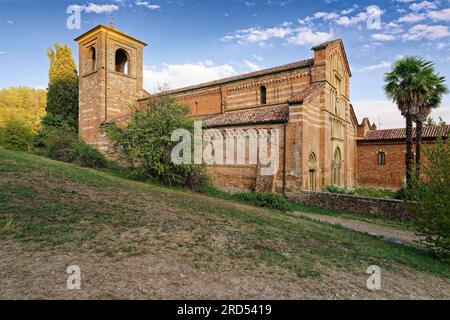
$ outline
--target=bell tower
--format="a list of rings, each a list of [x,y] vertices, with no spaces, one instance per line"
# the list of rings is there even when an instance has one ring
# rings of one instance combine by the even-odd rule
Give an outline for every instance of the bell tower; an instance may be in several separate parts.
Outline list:
[[[136,105],[137,100],[147,95],[143,87],[143,49],[146,44],[119,31],[110,26],[99,25],[75,39],[78,44],[79,54],[79,134],[81,139],[103,151],[106,151],[106,140],[99,131],[99,127],[104,122],[129,112],[129,107]]]

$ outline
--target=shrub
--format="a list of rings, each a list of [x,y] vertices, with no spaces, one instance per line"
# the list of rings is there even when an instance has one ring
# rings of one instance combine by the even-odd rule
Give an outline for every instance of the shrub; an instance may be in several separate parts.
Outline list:
[[[240,192],[231,195],[232,199],[238,201],[244,202],[260,207],[268,208],[283,211],[289,211],[291,207],[291,203],[286,199],[280,195],[272,193],[245,192]]]
[[[104,155],[96,149],[89,145],[83,141],[79,140],[75,140],[70,144],[68,152],[70,157],[70,161],[84,167],[95,168],[105,168],[107,165],[107,161]]]
[[[39,132],[35,140],[35,144],[36,152],[41,155],[45,156],[58,161],[68,162],[72,162],[72,155],[70,151],[71,144],[77,141],[77,137],[73,131],[69,129],[69,127],[64,125],[58,126],[51,126],[45,125]]]
[[[8,120],[7,120],[4,127],[0,129],[0,145],[6,148],[11,150],[22,151],[30,151],[32,146],[33,136],[32,130],[28,127],[22,122],[13,118]]]
[[[354,195],[355,193],[355,191],[342,188],[339,187],[334,185],[328,185],[323,187],[323,191],[325,192],[341,194]]]
[[[413,215],[413,224],[419,235],[424,237],[423,244],[428,247],[439,257],[450,263],[450,139],[445,144],[440,137],[435,147],[424,150],[428,163],[422,166],[422,171],[423,175],[421,179],[413,179],[411,190],[407,190],[407,199],[411,199],[405,202],[406,209]]]
[[[179,105],[174,99],[164,97],[160,98],[153,98],[147,108],[132,110],[131,119],[127,126],[121,127],[112,122],[102,126],[102,130],[106,135],[112,146],[112,149],[123,166],[128,177],[133,179],[150,180],[176,186],[180,186],[198,189],[207,184],[208,180],[203,167],[190,164],[176,165],[171,162],[171,154],[173,147],[178,143],[171,140],[172,133],[177,129],[185,129],[193,133],[193,119],[188,116],[189,108]]]
[[[38,134],[35,140],[35,147],[37,153],[48,157],[55,160],[64,162],[75,163],[81,166],[93,168],[105,168],[107,165],[107,161],[103,154],[91,146],[78,139],[77,135],[71,130],[69,126],[62,123],[58,126],[44,126]]]

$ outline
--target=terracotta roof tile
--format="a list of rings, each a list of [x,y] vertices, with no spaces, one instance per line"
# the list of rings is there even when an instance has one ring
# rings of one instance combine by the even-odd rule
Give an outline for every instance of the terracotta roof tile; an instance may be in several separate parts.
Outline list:
[[[293,104],[299,104],[303,103],[306,98],[316,93],[317,93],[325,87],[325,85],[322,81],[321,83],[317,83],[313,84],[300,92],[296,94],[290,99],[289,98],[288,103]]]
[[[209,118],[205,120],[205,127],[214,127],[233,126],[254,124],[273,123],[280,123],[288,120],[289,114],[289,106],[285,104],[285,105],[268,106],[268,107],[250,109],[246,110],[229,112],[215,116]]]
[[[314,63],[314,59],[307,59],[300,61],[291,63],[271,68],[249,73],[231,77],[217,80],[196,85],[191,86],[168,91],[163,93],[163,95],[172,94],[182,93],[188,91],[200,89],[228,83],[258,77],[291,70],[312,66]],[[157,96],[162,94],[156,94]]]
[[[367,131],[366,135],[364,139],[365,141],[374,140],[399,140],[406,139],[406,129],[395,129],[373,130]],[[450,125],[443,126],[423,126],[423,138],[436,138],[441,131],[443,137],[447,137],[450,131]],[[415,138],[415,129],[413,129],[413,138]]]

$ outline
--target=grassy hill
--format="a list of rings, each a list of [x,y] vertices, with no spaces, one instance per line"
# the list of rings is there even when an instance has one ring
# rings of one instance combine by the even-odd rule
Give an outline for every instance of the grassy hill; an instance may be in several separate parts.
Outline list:
[[[237,298],[360,297],[448,297],[450,268],[421,250],[387,243],[370,236],[327,224],[296,218],[284,213],[244,205],[191,192],[127,180],[109,173],[82,168],[32,155],[0,149],[0,280],[0,285],[7,288],[0,297],[54,297],[177,298]],[[65,266],[72,262],[81,263],[87,272],[84,291],[76,296],[64,289]],[[385,291],[374,293],[365,288],[367,267],[376,264],[383,270]],[[109,274],[116,282],[109,280],[104,275]]]

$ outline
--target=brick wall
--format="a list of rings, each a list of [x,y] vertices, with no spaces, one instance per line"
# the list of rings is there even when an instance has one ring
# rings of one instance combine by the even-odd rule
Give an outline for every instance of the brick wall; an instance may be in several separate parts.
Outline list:
[[[410,215],[402,208],[403,201],[386,199],[365,197],[339,194],[335,194],[323,192],[318,192],[304,191],[300,193],[288,193],[286,197],[300,204],[317,207],[350,212],[360,214],[376,216],[393,217],[403,219],[410,219]]]
[[[357,172],[358,185],[361,187],[388,189],[397,190],[404,185],[406,165],[405,157],[406,151],[406,144],[402,141],[358,141],[357,148],[357,159],[358,163]],[[385,165],[378,165],[378,153],[385,152]],[[435,141],[424,141],[423,146],[426,147],[434,145]],[[423,161],[426,161],[423,152],[422,153]],[[415,145],[413,148],[415,158]]]

